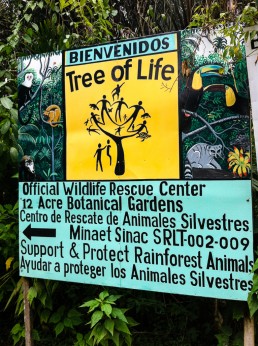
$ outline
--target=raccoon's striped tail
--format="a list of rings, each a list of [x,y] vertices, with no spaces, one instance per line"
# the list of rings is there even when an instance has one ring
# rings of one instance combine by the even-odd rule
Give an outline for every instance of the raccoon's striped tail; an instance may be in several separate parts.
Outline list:
[[[188,180],[193,179],[192,167],[188,159],[186,157],[185,163],[184,178]]]

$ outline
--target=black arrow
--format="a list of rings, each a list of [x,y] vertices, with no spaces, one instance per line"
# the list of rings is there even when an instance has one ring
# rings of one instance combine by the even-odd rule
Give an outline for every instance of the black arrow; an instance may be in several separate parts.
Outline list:
[[[56,237],[56,229],[42,228],[32,228],[31,225],[28,225],[26,229],[23,232],[23,233],[30,241],[32,236],[41,237]]]

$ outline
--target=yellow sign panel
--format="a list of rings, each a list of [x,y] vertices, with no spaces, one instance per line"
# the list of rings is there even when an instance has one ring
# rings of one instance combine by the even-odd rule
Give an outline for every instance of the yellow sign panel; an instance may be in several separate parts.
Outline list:
[[[179,179],[179,135],[178,112],[178,55],[177,50],[171,51],[127,58],[89,63],[81,63],[76,60],[77,64],[69,66],[66,61],[65,76],[66,123],[67,135],[67,157],[67,180],[144,179]]]

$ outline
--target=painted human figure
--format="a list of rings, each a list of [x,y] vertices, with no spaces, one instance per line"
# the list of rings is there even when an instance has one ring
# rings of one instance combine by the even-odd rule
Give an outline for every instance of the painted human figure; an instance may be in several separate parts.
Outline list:
[[[110,154],[110,150],[111,146],[110,144],[110,140],[107,140],[106,153],[110,160],[110,166],[112,163],[112,158]]]
[[[101,112],[101,118],[103,125],[104,123],[104,113],[106,112],[107,115],[109,115],[108,108],[108,104],[110,108],[111,106],[110,102],[106,99],[106,95],[103,95],[103,97],[99,102],[98,100],[97,104],[101,102],[102,103]]]
[[[135,108],[132,115],[127,119],[125,123],[129,123],[127,122],[131,121],[131,125],[129,126],[128,130],[131,128],[134,123],[134,121],[135,121],[140,110],[143,110],[145,113],[145,110],[143,106],[142,105],[142,101],[139,101],[137,105],[134,105],[129,108]]]
[[[119,135],[120,137],[121,133],[121,129],[124,127],[119,126],[116,130],[115,135]]]
[[[146,124],[147,123],[145,119],[143,122],[144,123],[137,125],[140,126],[138,130],[137,128],[137,132],[140,132],[138,133],[143,132],[141,131],[145,129],[146,133],[148,133],[148,130]]]
[[[121,122],[121,111],[122,105],[125,105],[128,109],[128,106],[126,102],[125,103],[123,98],[121,98],[121,100],[114,102],[113,105],[116,104],[117,104],[117,106],[115,114],[115,120],[116,122],[118,117],[120,122]]]
[[[106,147],[106,146],[102,148],[101,147],[101,143],[99,143],[98,146],[98,148],[95,153],[94,157],[97,156],[96,159],[96,171],[98,171],[98,165],[100,165],[101,171],[103,171],[101,157],[102,152]]]
[[[118,100],[119,99],[121,88],[124,83],[120,84],[122,85],[117,84],[117,85],[112,91],[112,96],[114,102],[114,98],[116,95]]]

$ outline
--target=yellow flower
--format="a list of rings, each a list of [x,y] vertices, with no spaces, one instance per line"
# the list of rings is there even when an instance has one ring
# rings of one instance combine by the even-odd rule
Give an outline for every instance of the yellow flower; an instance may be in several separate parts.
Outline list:
[[[14,260],[14,257],[9,257],[6,261],[5,263],[6,267],[6,271],[8,271],[10,269],[12,261]]]
[[[242,178],[243,176],[247,176],[250,171],[251,171],[250,156],[250,152],[246,152],[245,154],[242,147],[240,150],[236,147],[234,147],[234,151],[229,152],[228,157],[228,169],[233,169],[232,171],[234,175],[234,176],[238,176]]]

